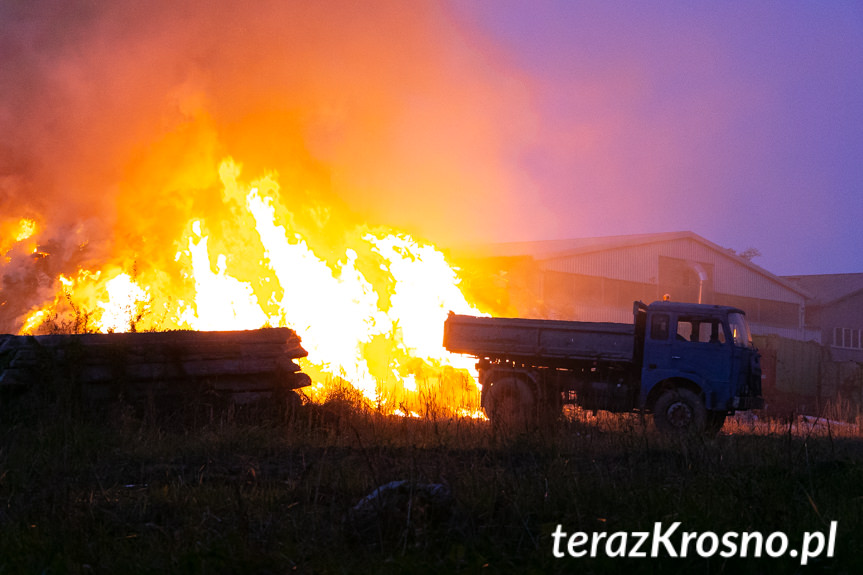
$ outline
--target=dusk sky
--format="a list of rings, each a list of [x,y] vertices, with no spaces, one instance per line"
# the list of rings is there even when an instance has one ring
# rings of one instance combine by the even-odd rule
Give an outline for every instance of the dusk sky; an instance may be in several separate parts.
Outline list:
[[[277,171],[285,205],[293,208],[297,221],[328,221],[329,233],[346,221],[403,230],[441,246],[690,230],[721,246],[739,251],[757,248],[755,263],[778,275],[863,272],[863,4],[852,2],[462,2],[219,2],[38,0],[0,3],[0,227],[8,236],[22,217],[38,223],[34,240],[52,255],[50,274],[106,265],[108,259],[169,265],[190,220],[221,203],[217,167],[224,157],[234,157],[248,182]],[[33,273],[31,259],[11,252],[4,275]]]
[[[682,2],[646,3],[489,1],[456,3],[458,18],[489,36],[494,58],[524,73],[535,118],[515,161],[528,176],[529,190],[548,212],[546,225],[530,225],[529,240],[549,235],[557,238],[691,230],[722,246],[740,251],[753,246],[764,255],[753,261],[777,274],[863,272],[863,5],[859,2]]]

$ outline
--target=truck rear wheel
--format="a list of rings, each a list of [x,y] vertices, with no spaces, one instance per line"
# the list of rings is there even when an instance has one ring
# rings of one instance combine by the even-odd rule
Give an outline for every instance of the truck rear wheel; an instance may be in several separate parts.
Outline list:
[[[690,433],[700,433],[705,430],[707,419],[707,411],[702,400],[696,393],[684,388],[674,388],[664,391],[658,398],[654,406],[654,421],[658,430],[664,433],[672,435],[682,435]]]
[[[483,403],[486,414],[493,424],[511,427],[520,427],[531,423],[535,412],[535,400],[534,395],[528,384],[518,378],[508,377],[493,382],[488,391]]]

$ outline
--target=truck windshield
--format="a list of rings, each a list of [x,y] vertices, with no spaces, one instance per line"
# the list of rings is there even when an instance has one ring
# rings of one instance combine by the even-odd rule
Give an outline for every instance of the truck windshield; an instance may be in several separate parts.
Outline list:
[[[731,328],[733,341],[735,345],[742,347],[752,347],[752,339],[748,324],[744,315],[740,313],[729,313],[729,324]]]

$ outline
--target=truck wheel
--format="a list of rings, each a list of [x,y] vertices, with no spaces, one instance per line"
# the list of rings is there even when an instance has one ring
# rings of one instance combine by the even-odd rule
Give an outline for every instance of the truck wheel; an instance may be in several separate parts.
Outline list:
[[[682,388],[673,388],[663,392],[657,400],[654,406],[654,421],[657,429],[664,433],[674,435],[681,435],[689,433],[699,433],[705,429],[707,418],[707,411],[700,397],[692,391]]]
[[[493,382],[484,401],[484,408],[487,415],[493,424],[516,427],[525,425],[530,423],[535,412],[535,400],[532,391],[524,381],[510,376]]]

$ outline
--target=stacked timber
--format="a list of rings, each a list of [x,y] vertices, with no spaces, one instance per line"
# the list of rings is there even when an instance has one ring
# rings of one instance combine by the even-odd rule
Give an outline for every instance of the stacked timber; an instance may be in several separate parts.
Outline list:
[[[230,394],[259,394],[299,388],[310,384],[310,379],[294,360],[308,355],[296,333],[288,328],[264,328],[259,330],[198,332],[193,331],[27,336],[0,335],[0,388],[11,386],[27,386],[47,379],[68,381],[80,385],[84,395],[93,399],[115,397],[120,394],[134,398],[185,393],[191,390],[205,389]]]

